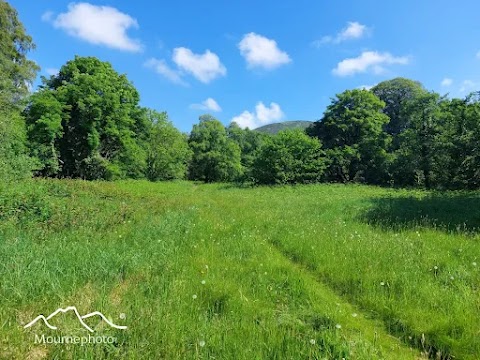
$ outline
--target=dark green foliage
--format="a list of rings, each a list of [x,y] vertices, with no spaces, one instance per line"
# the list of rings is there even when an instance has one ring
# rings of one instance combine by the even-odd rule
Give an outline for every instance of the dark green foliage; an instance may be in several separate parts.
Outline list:
[[[411,80],[403,78],[396,78],[391,80],[382,82],[375,86],[371,90],[379,99],[385,102],[385,106],[383,111],[391,120],[383,127],[387,133],[393,136],[393,145],[396,146],[396,137],[408,128],[410,119],[409,107],[408,104],[426,92],[421,83]]]
[[[27,154],[25,130],[25,123],[20,114],[23,100],[29,91],[29,87],[35,78],[38,67],[33,61],[28,60],[26,56],[35,46],[31,38],[25,31],[16,11],[6,2],[2,0],[0,4],[0,181],[7,181],[17,180],[31,176],[31,171],[36,164]]]
[[[20,21],[16,10],[9,5],[6,1],[0,0],[0,102],[1,111],[5,105],[12,104],[18,104],[29,91],[29,87],[35,78],[38,67],[33,61],[27,59],[26,55],[35,48],[32,38],[27,34],[23,25]]]
[[[254,130],[240,128],[235,122],[232,122],[227,129],[228,137],[234,141],[240,147],[241,153],[241,164],[243,168],[243,179],[249,182],[252,178],[252,169],[253,163],[256,157],[264,138],[266,138],[268,135],[254,131]]]
[[[169,120],[166,113],[159,113],[153,110],[146,110],[152,126],[148,143],[147,162],[147,178],[152,181],[182,179],[186,178],[188,163],[191,157],[191,151],[188,145],[188,139],[186,135],[177,130]]]
[[[91,57],[77,57],[61,68],[58,75],[44,80],[44,84],[30,100],[26,113],[30,145],[33,154],[39,157],[42,167],[40,171],[43,175],[92,179],[139,178],[144,176],[146,165],[146,139],[148,135],[148,121],[138,106],[139,98],[138,92],[125,76],[117,74],[110,64]]]
[[[261,184],[284,184],[313,183],[318,182],[322,179],[325,168],[325,159],[320,142],[316,139],[310,137],[300,130],[286,130],[266,138],[253,164],[252,175],[255,182]]]
[[[409,102],[408,106],[410,117],[408,126],[399,137],[399,149],[394,153],[395,157],[392,168],[392,172],[396,183],[400,185],[420,186],[428,188],[436,187],[445,182],[445,171],[444,167],[446,159],[442,158],[443,154],[442,149],[447,145],[442,142],[442,134],[445,130],[441,105],[442,100],[438,94],[434,93],[424,93]]]
[[[364,90],[348,90],[336,96],[328,107],[323,118],[314,125],[307,133],[320,139],[326,151],[329,161],[328,180],[344,182],[357,181],[380,184],[386,182],[388,172],[387,167],[389,159],[387,151],[391,137],[382,130],[389,120],[388,116],[382,113],[385,103],[379,99],[371,92]]]
[[[257,132],[265,133],[270,134],[276,134],[284,130],[289,130],[298,129],[303,130],[313,125],[313,121],[285,121],[283,122],[265,125],[255,129],[253,129]]]
[[[241,156],[240,146],[227,136],[227,131],[221,122],[209,115],[202,115],[199,124],[194,125],[189,138],[189,144],[193,154],[189,170],[189,177],[193,180],[200,180],[205,182],[228,181],[232,181],[237,179],[242,175]]]

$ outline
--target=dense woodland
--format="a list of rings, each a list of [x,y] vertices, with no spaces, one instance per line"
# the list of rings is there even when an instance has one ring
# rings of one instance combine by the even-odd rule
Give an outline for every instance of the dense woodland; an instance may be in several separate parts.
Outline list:
[[[42,79],[42,85],[32,93],[31,87],[39,68],[27,55],[35,46],[32,39],[25,31],[15,10],[6,1],[0,1],[0,180],[9,181],[35,176],[46,177],[114,180],[128,178],[140,179],[145,178],[153,181],[187,179],[209,182],[236,182],[254,184],[286,184],[328,182],[355,182],[379,185],[419,187],[443,189],[479,189],[480,180],[480,92],[475,92],[460,100],[426,90],[421,83],[403,78],[382,82],[370,90],[348,90],[334,97],[322,117],[304,132],[300,130],[283,131],[276,135],[263,134],[249,129],[241,129],[235,122],[226,127],[211,115],[202,115],[189,134],[180,133],[169,120],[167,113],[141,107],[139,103],[140,95],[128,78],[115,71],[110,64],[93,57],[76,57],[62,66],[57,75]]]

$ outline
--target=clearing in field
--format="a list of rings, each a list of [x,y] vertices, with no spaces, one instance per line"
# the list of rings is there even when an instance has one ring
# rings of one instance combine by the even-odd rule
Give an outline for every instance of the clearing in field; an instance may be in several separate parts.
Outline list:
[[[200,185],[188,182],[179,183],[50,181],[35,180],[0,189],[0,359],[9,359],[407,359],[436,358],[477,359],[480,352],[480,294],[479,194],[466,192],[443,194],[405,190],[399,191],[363,186],[320,185],[270,188],[238,188],[228,185]],[[113,342],[98,344],[35,344],[35,337],[89,336],[71,311],[51,319],[58,330],[50,330],[41,320],[26,330],[22,327],[40,314],[48,315],[59,307],[76,306],[80,315],[98,310],[114,324],[128,326],[126,330],[113,328],[96,316],[83,319],[96,336],[108,336]]]

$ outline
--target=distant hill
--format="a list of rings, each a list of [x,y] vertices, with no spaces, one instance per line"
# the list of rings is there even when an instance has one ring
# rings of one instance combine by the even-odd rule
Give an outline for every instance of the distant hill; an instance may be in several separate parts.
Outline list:
[[[286,122],[275,123],[267,125],[254,129],[255,131],[272,134],[275,134],[283,130],[290,129],[305,129],[314,123],[311,121],[284,121]]]

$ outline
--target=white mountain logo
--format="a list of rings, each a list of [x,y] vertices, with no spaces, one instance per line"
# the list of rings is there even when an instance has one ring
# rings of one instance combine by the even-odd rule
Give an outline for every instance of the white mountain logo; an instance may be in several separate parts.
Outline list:
[[[59,313],[65,313],[70,311],[74,312],[82,326],[90,332],[94,333],[94,330],[87,325],[83,320],[84,319],[89,318],[95,316],[99,316],[111,327],[123,330],[127,329],[127,326],[120,326],[115,324],[110,321],[101,313],[97,311],[81,316],[75,306],[71,306],[64,308],[60,308],[55,311],[47,317],[43,315],[38,316],[28,324],[23,327],[28,328],[34,325],[38,321],[42,319],[46,326],[53,330],[57,330],[57,327],[49,324],[48,320],[52,319],[54,317]]]

